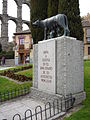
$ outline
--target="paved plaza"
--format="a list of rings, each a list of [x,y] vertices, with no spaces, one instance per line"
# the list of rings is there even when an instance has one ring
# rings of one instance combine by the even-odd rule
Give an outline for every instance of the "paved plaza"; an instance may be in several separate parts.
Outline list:
[[[13,67],[1,67],[0,65],[0,70],[4,70],[12,68]]]
[[[0,105],[0,120],[6,119],[4,120],[8,119],[6,120],[12,120],[13,116],[18,113],[19,114],[23,117],[24,117],[24,114],[27,109],[31,109],[33,114],[35,110],[35,107],[39,105],[43,107],[41,108],[44,108],[44,104],[39,101],[36,101],[28,97],[23,97],[25,98],[20,98],[16,100],[11,100]]]

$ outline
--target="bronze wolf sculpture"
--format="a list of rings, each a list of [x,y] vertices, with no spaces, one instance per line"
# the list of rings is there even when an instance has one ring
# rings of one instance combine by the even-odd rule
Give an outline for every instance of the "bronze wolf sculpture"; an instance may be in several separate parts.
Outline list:
[[[60,27],[64,28],[64,36],[69,36],[68,22],[67,17],[67,16],[63,14],[59,14],[50,18],[44,19],[46,20],[40,20],[42,21],[38,20],[36,21],[31,25],[38,27],[40,27],[44,29],[44,40],[48,39],[47,38],[47,33],[49,29],[50,32],[49,34],[51,39],[52,38],[54,37],[53,34],[56,30],[56,32],[57,36],[61,36],[59,34]]]

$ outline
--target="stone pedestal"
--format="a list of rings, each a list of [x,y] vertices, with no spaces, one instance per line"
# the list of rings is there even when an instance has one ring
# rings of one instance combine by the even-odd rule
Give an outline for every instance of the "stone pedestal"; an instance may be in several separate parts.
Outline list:
[[[60,37],[51,39],[44,41],[39,42],[37,45],[34,45],[33,50],[34,54],[33,57],[33,87],[39,91],[45,92],[49,94],[55,94],[65,96],[71,93],[74,95],[80,95],[80,93],[82,93],[81,102],[84,98],[85,100],[84,85],[84,74],[83,55],[83,42],[75,39],[75,38],[63,36],[64,37]]]
[[[56,53],[56,48],[55,44],[56,46],[56,41],[52,39],[52,40],[40,42],[38,44],[38,89],[44,91],[48,92],[49,93],[54,93],[55,95],[56,91],[56,80],[55,82],[56,78],[56,56],[55,57]]]

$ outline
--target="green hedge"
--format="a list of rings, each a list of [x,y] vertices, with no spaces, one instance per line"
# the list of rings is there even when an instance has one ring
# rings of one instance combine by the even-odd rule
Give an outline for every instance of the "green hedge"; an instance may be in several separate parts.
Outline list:
[[[0,52],[0,60],[3,56],[7,59],[14,59],[14,51],[10,51],[6,52],[7,51],[4,51]]]
[[[0,53],[2,50],[2,46],[0,42]]]
[[[3,73],[4,71],[8,71],[8,70],[15,73],[16,72],[23,71],[24,70],[31,69],[33,67],[30,63],[30,65],[20,66],[14,67],[16,68],[12,68],[5,70],[1,70],[0,73]]]

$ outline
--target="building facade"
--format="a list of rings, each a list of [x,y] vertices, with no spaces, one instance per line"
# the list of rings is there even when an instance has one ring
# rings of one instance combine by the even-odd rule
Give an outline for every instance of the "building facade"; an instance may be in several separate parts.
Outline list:
[[[15,46],[14,48],[15,54],[15,65],[26,64],[26,63],[30,63],[30,62],[32,59],[32,45],[33,47],[32,43],[33,44],[32,40],[32,36],[30,31],[28,30],[25,31],[14,33],[14,37],[13,38]]]
[[[90,21],[83,20],[82,23],[84,34],[84,59],[87,60],[89,59],[90,61]]]

